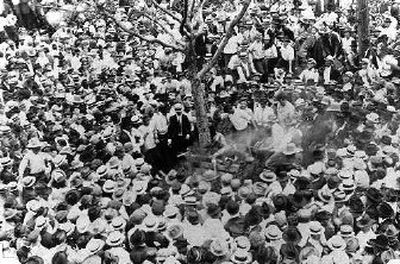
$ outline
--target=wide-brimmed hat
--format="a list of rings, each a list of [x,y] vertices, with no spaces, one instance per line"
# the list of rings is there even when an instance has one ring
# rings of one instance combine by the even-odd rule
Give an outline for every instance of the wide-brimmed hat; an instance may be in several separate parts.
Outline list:
[[[56,169],[52,171],[51,176],[54,180],[55,182],[59,183],[64,181],[68,178],[67,177],[64,171],[60,169]]]
[[[121,245],[124,241],[125,240],[125,236],[121,232],[117,231],[112,231],[107,235],[106,244],[109,246],[113,247]]]
[[[143,221],[143,227],[141,229],[146,232],[149,232],[156,231],[158,224],[158,218],[155,216],[153,215],[149,215],[145,217]]]
[[[105,241],[101,239],[97,239],[94,238],[90,239],[86,246],[86,248],[89,252],[92,255],[97,253],[102,250],[105,244]]]
[[[235,253],[231,256],[230,260],[235,264],[246,264],[250,263],[252,259],[251,254],[247,251],[239,249],[234,252]]]
[[[22,184],[24,188],[28,188],[33,187],[33,186],[36,182],[36,178],[33,176],[27,176],[22,179]]]
[[[292,243],[296,245],[301,241],[302,237],[301,233],[299,231],[296,227],[292,226],[290,226],[283,232],[282,236],[283,240],[287,242],[288,243]]]
[[[9,166],[13,164],[13,159],[12,159],[8,156],[0,158],[0,165],[4,168],[5,166]]]
[[[397,237],[400,231],[399,230],[395,225],[391,224],[389,224],[386,229],[384,234],[389,238],[393,238]]]
[[[128,206],[132,205],[136,200],[137,198],[137,193],[133,190],[129,190],[131,191],[125,191],[122,197],[122,201],[123,205]]]
[[[251,246],[250,239],[245,236],[239,236],[234,239],[234,244],[235,244],[237,249],[239,249],[246,250],[246,251],[250,250]]]
[[[209,182],[214,180],[218,178],[219,176],[219,174],[213,170],[206,170],[202,175],[202,180]]]
[[[309,230],[311,235],[319,235],[323,233],[324,232],[324,228],[320,222],[316,221],[311,221],[309,224]]]
[[[347,192],[351,192],[355,190],[356,188],[356,186],[354,180],[350,179],[346,179],[348,180],[344,180],[339,186],[339,189],[347,193]]]
[[[103,185],[102,189],[104,193],[114,193],[114,192],[116,188],[116,182],[111,180],[107,180]]]
[[[271,240],[277,240],[282,238],[282,232],[277,225],[272,224],[267,227],[265,231],[265,237]]]
[[[382,235],[378,235],[375,239],[371,239],[366,243],[373,247],[380,250],[387,250],[389,247],[389,241],[386,235],[380,234]]]
[[[346,238],[354,236],[354,231],[352,226],[350,225],[341,225],[339,230],[339,234],[342,238]]]
[[[59,167],[67,160],[67,156],[65,155],[57,155],[53,160],[53,162],[55,166],[55,167]]]
[[[340,190],[336,190],[333,194],[335,202],[337,203],[344,202],[348,201],[348,197],[349,198],[344,191]]]
[[[346,247],[346,243],[344,239],[340,236],[338,235],[336,235],[332,237],[327,241],[327,246],[333,251],[343,251]]]
[[[210,247],[210,251],[213,255],[217,257],[221,257],[226,256],[229,252],[229,246],[227,242],[221,239],[215,239],[211,242]]]
[[[31,138],[28,143],[26,147],[27,148],[31,149],[35,148],[39,148],[43,147],[43,143],[41,142],[40,142],[39,138],[35,137],[33,138]]]
[[[281,152],[285,155],[293,155],[302,151],[302,149],[297,147],[294,143],[289,143],[285,146],[287,147]]]
[[[320,200],[326,203],[328,203],[332,200],[333,196],[331,191],[328,189],[319,189],[317,193]]]
[[[111,227],[115,230],[117,231],[124,232],[125,227],[126,225],[126,221],[123,217],[119,216],[112,219],[111,223]]]
[[[372,187],[368,189],[367,190],[365,193],[366,197],[370,200],[375,203],[379,203],[382,199],[382,195],[378,189]]]
[[[385,202],[381,202],[377,207],[376,206],[377,212],[380,218],[384,219],[388,219],[393,217],[394,213],[394,212],[393,208],[389,204]]]
[[[191,188],[186,184],[182,184],[180,190],[179,189],[179,193],[182,197],[189,196],[190,196],[194,194],[194,190]]]
[[[264,196],[267,193],[268,189],[268,184],[264,182],[257,182],[253,184],[253,191],[256,195],[260,196]]]
[[[269,170],[264,170],[259,176],[259,178],[263,181],[267,183],[271,183],[275,181],[276,181],[277,177],[277,175],[273,172]]]
[[[183,226],[179,224],[175,224],[168,227],[166,232],[167,236],[168,237],[172,240],[176,240],[177,238],[181,237],[184,231]]]

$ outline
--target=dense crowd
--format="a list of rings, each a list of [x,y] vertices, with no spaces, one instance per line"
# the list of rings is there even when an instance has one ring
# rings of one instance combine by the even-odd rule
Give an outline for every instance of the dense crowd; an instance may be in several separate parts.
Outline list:
[[[191,63],[205,64],[211,59],[231,20],[240,10],[240,2],[209,3],[193,19],[193,28],[201,32],[193,42],[197,62],[187,61],[186,54],[156,42],[146,42],[116,25],[114,20],[99,12],[93,15],[78,14],[54,25],[54,15],[47,15],[68,2],[41,1],[45,8],[31,2],[15,0],[1,3],[0,42],[0,264],[172,264],[176,263],[207,264],[298,264],[381,264],[400,257],[400,215],[398,203],[400,184],[400,112],[400,76],[397,7],[393,2],[370,1],[370,36],[361,42],[357,36],[356,5],[350,1],[335,3],[290,1],[253,2],[229,39],[218,61],[202,81],[206,91],[206,105],[213,144],[205,147],[211,152],[214,169],[197,169],[189,173],[181,168],[189,149],[198,143],[198,132],[192,94],[192,84],[186,70]],[[157,33],[149,17],[138,15],[129,23],[133,9],[147,10],[156,8],[148,1],[120,1],[114,17],[125,26],[133,24],[142,36],[152,36],[172,46],[185,41],[179,23],[170,18],[169,32]],[[245,172],[240,174],[219,171],[229,162],[241,164]],[[179,18],[176,3],[163,1],[158,5]],[[370,47],[363,54],[360,44]]]

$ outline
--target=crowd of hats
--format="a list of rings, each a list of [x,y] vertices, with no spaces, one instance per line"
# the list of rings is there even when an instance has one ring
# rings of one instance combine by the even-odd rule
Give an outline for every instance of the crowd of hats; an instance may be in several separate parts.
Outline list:
[[[96,17],[93,21],[64,25],[59,29],[34,32],[19,28],[15,38],[10,28],[1,36],[7,39],[0,44],[0,63],[1,73],[0,105],[0,263],[41,264],[94,264],[111,263],[158,264],[191,263],[195,264],[334,263],[389,263],[400,256],[400,214],[398,204],[400,185],[400,150],[399,78],[385,75],[370,86],[358,82],[358,68],[342,74],[354,86],[346,89],[340,83],[307,86],[300,81],[288,78],[282,83],[260,85],[258,73],[240,89],[229,74],[222,75],[217,93],[210,87],[219,71],[212,69],[206,84],[208,109],[211,118],[215,110],[229,114],[225,109],[240,100],[252,103],[265,100],[271,105],[284,100],[296,110],[295,120],[285,120],[286,126],[302,121],[308,125],[325,114],[335,116],[337,128],[328,142],[314,151],[310,163],[277,164],[249,172],[244,176],[210,170],[192,176],[166,166],[167,155],[156,161],[147,159],[143,152],[143,143],[136,145],[125,130],[138,127],[156,111],[165,116],[174,114],[173,105],[178,105],[195,125],[195,118],[188,81],[180,70],[178,53],[156,44],[148,44],[121,31],[111,21]],[[271,26],[316,26],[321,35],[331,30],[354,33],[355,20],[345,19],[352,11],[340,13],[336,23],[330,24],[331,16],[316,17],[307,2],[297,7],[289,1],[277,1],[270,8],[261,3],[250,7],[239,27],[249,31]],[[234,7],[205,8],[205,23],[218,23],[218,28],[229,23]],[[392,22],[394,17],[386,13],[377,15],[384,20],[371,20],[373,40],[386,30],[380,25]],[[302,155],[300,143],[289,143],[281,153],[285,160]],[[122,20],[127,19],[126,8],[120,8],[117,13]],[[306,58],[307,64],[316,65],[315,58]],[[140,24],[139,32],[147,32],[146,24]],[[222,29],[213,38],[217,41],[224,34]],[[371,60],[364,58],[359,63],[370,64]],[[267,122],[270,126],[277,120],[271,117]],[[209,122],[218,127],[219,118]],[[327,61],[334,62],[338,58],[328,57]],[[241,89],[252,89],[240,95]],[[167,131],[156,131],[162,136]]]

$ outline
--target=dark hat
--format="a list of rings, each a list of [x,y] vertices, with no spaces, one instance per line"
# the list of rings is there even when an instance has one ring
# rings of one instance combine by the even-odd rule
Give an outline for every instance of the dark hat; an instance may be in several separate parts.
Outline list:
[[[381,250],[383,251],[388,249],[389,248],[388,246],[389,242],[387,237],[384,235],[379,235],[374,239],[370,239],[367,243],[371,246],[379,250]]]
[[[387,135],[383,135],[381,139],[381,142],[386,145],[391,145],[392,141],[392,138],[391,137]]]
[[[295,186],[297,190],[302,190],[309,189],[309,187],[311,183],[311,182],[307,177],[301,176],[302,177],[298,177],[296,181],[294,182],[294,186]]]
[[[221,208],[217,205],[212,203],[208,205],[207,210],[207,214],[213,218],[217,217],[219,216],[221,212]]]
[[[283,257],[284,259],[297,260],[300,253],[298,248],[294,245],[296,244],[289,243],[288,244],[284,244],[281,246],[280,253]]]
[[[392,207],[387,203],[385,202],[381,202],[377,207],[377,209],[379,217],[384,218],[382,219],[392,218],[394,215],[394,211]]]
[[[286,196],[282,194],[279,194],[273,197],[273,203],[276,210],[277,211],[286,210],[288,204],[288,200],[287,196]]]
[[[288,227],[283,233],[282,238],[288,243],[298,244],[301,241],[302,237],[301,233],[299,231],[296,227]]]
[[[325,211],[318,211],[315,215],[315,220],[320,222],[323,221],[327,221],[327,220],[331,219],[332,215],[330,212],[323,210]]]
[[[200,217],[197,211],[193,210],[190,210],[187,215],[187,219],[192,225],[196,225],[196,224],[200,223]]]
[[[371,187],[365,193],[366,197],[371,201],[374,203],[378,204],[379,203],[382,201],[382,196],[379,190],[375,188]]]
[[[360,198],[356,198],[358,199],[351,199],[353,200],[349,203],[350,211],[353,214],[362,214],[364,211],[364,205]]]

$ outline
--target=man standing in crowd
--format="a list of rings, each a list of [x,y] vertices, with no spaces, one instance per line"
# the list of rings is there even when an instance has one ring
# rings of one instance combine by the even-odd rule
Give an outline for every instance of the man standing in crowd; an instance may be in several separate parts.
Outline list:
[[[189,146],[191,130],[191,126],[187,115],[183,113],[183,106],[180,102],[174,105],[174,112],[176,113],[169,118],[168,135],[168,144],[172,149],[174,155],[178,155],[182,153],[187,151],[187,147]]]

